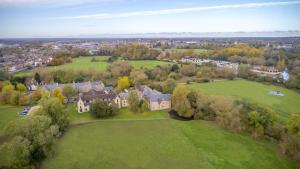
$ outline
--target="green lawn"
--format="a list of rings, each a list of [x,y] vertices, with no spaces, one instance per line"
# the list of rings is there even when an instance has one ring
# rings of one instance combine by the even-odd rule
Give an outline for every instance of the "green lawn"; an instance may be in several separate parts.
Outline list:
[[[50,66],[46,68],[42,68],[42,70],[46,70],[44,69],[51,70],[64,70],[68,69],[72,70],[73,69],[80,70],[84,70],[93,69],[98,71],[102,71],[107,69],[106,68],[109,63],[105,62],[108,58],[108,56],[81,56],[83,57],[76,58],[70,63],[58,66]],[[156,67],[158,65],[171,64],[168,62],[153,60],[141,60],[135,61],[137,60],[133,61],[128,62],[136,68],[145,68],[152,69]],[[16,73],[16,76],[19,76],[30,75],[32,72],[39,71],[39,67],[35,69],[30,71],[28,71]],[[99,61],[97,62],[91,62],[91,58],[95,58]]]
[[[168,168],[177,169],[215,169],[213,168],[224,169],[242,168],[245,169],[288,169],[299,168],[296,164],[281,157],[276,151],[275,145],[265,141],[255,140],[246,135],[234,134],[221,129],[211,122],[201,121],[195,121],[183,122],[170,119],[157,120],[133,121],[135,120],[120,121],[116,120],[100,121],[90,124],[82,125],[70,128],[68,132],[60,140],[57,145],[55,154],[52,158],[48,158],[42,165],[42,169],[55,169],[59,168],[70,169],[76,168],[85,169],[95,169],[99,168],[110,169],[164,169]]]
[[[8,123],[13,120],[19,117],[21,116],[18,113],[24,108],[22,107],[13,106],[5,105],[0,105],[0,136],[3,131],[3,130]]]
[[[112,117],[106,119],[144,119],[148,118],[155,119],[165,118],[168,117],[167,112],[165,111],[154,111],[150,112],[150,111],[142,113],[134,113],[130,112],[127,108],[122,108],[118,114]],[[75,103],[67,106],[67,112],[68,112],[70,116],[71,124],[85,123],[88,122],[97,120],[101,120],[102,119],[97,119],[93,117],[90,113],[91,112],[79,113],[77,112]]]
[[[272,108],[281,115],[283,119],[286,119],[289,114],[294,113],[300,113],[300,94],[292,90],[272,85],[268,85],[256,82],[244,80],[235,80],[233,81],[222,81],[210,83],[197,83],[187,85],[191,89],[201,90],[209,94],[215,95],[219,95],[232,96],[239,99],[244,98],[249,99],[258,103],[264,105],[268,106]],[[282,97],[278,96],[270,95],[268,92],[271,90],[280,91],[286,95]]]

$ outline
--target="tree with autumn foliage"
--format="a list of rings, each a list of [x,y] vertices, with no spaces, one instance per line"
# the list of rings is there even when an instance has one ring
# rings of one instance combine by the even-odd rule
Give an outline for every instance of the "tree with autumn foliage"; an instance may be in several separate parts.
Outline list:
[[[64,102],[65,97],[64,97],[62,89],[58,87],[57,87],[53,89],[52,92],[52,96],[56,97],[57,98],[58,98],[61,103],[65,103]]]

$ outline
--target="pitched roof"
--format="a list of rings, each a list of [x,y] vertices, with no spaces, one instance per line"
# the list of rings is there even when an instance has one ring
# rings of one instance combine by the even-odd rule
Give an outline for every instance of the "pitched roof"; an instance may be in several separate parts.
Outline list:
[[[160,92],[156,90],[154,90],[147,86],[143,85],[142,86],[138,86],[136,87],[138,91],[142,94],[142,96],[150,100],[151,101],[166,101],[170,100],[171,96],[170,94],[163,94]]]
[[[117,94],[113,93],[107,93],[103,91],[90,90],[89,92],[82,93],[82,95],[80,97],[84,102],[89,101],[96,99],[100,99],[110,101],[116,98],[117,96]]]
[[[45,85],[44,84],[44,88],[48,90],[52,90],[57,87],[63,88],[66,85],[70,85],[74,87],[74,88],[80,92],[84,92],[88,91],[92,89],[99,90],[103,90],[105,86],[104,85],[102,82],[81,82],[75,83],[75,82],[73,83],[65,83],[67,84],[60,83],[56,83]]]

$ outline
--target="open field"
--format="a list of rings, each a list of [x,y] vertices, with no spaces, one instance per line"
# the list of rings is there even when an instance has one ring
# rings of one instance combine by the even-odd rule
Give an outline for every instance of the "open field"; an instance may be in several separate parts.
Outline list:
[[[105,62],[108,58],[108,56],[81,56],[83,57],[76,58],[70,63],[58,66],[50,66],[46,68],[43,68],[43,70],[64,70],[68,69],[72,70],[73,69],[80,70],[84,70],[93,69],[98,71],[102,71],[107,69],[106,68],[109,63]],[[168,62],[153,60],[133,60],[135,61],[130,61],[128,62],[136,68],[145,68],[152,69],[156,67],[158,65],[171,64]],[[31,74],[31,73],[39,70],[39,68],[29,71],[21,72],[15,74],[18,76],[22,76]],[[92,58],[95,58],[99,61],[95,62],[91,62]]]
[[[22,107],[14,106],[4,105],[0,105],[0,136],[3,131],[3,130],[8,123],[13,120],[19,117],[21,116],[17,114],[24,108]]]
[[[300,94],[292,90],[272,85],[267,85],[260,83],[251,81],[243,80],[234,80],[232,81],[222,81],[211,83],[199,83],[189,84],[188,86],[190,89],[201,90],[209,94],[216,95],[232,96],[238,99],[244,98],[249,99],[263,105],[269,106],[279,113],[283,119],[286,119],[289,114],[294,113],[300,113]],[[270,90],[281,91],[285,96],[282,97],[278,96],[271,95],[268,93]]]
[[[56,152],[53,158],[48,158],[42,165],[42,169],[55,169],[59,168],[70,169],[74,168],[89,169],[97,168],[114,169],[140,169],[144,168],[151,169],[164,168],[181,169],[185,168],[192,169],[210,169],[214,168],[223,169],[241,168],[246,169],[260,168],[267,169],[288,169],[299,168],[296,164],[281,157],[276,151],[275,145],[265,141],[253,139],[247,135],[234,134],[219,128],[213,122],[199,121],[193,121],[183,122],[170,119],[154,120],[140,120],[136,121],[132,119],[120,121],[116,120],[99,121],[94,123],[71,127],[61,140],[57,143]]]

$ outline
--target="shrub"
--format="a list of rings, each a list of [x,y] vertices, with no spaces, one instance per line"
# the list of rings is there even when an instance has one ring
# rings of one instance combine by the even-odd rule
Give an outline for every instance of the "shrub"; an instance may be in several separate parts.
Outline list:
[[[90,111],[93,116],[97,118],[104,118],[112,116],[117,114],[119,110],[115,104],[113,103],[106,102],[98,99],[99,100],[94,101],[91,105],[91,111]]]

